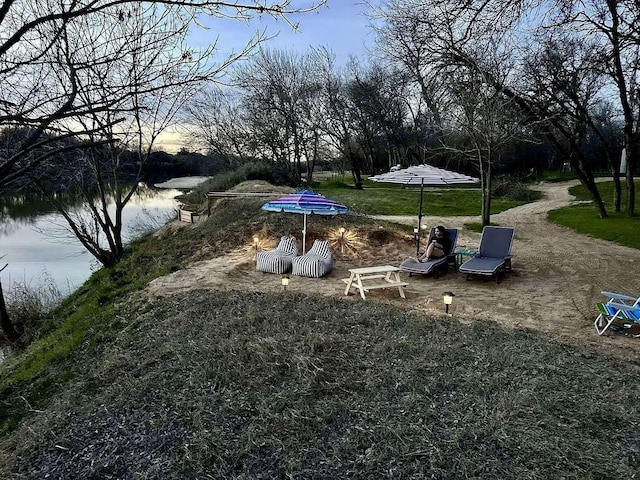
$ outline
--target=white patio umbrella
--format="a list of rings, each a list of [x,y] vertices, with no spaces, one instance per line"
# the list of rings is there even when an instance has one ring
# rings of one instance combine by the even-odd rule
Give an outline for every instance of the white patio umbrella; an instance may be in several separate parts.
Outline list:
[[[423,206],[423,196],[424,186],[445,186],[459,184],[471,184],[478,183],[480,180],[474,177],[452,171],[435,167],[426,164],[422,164],[401,169],[370,177],[369,180],[382,183],[394,183],[406,185],[420,185],[420,200],[418,218],[418,232],[420,232]],[[419,255],[420,239],[418,235],[416,250],[416,254]]]

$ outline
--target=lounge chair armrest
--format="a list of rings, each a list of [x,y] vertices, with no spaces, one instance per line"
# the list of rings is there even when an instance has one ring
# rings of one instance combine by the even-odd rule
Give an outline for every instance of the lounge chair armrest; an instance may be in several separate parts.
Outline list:
[[[601,294],[611,299],[620,300],[630,301],[635,302],[637,299],[633,297],[626,295],[613,292],[605,291],[601,291]]]
[[[640,307],[636,306],[636,307],[624,304],[612,302],[607,302],[606,306],[607,305],[615,309],[630,312],[636,312],[640,313]]]

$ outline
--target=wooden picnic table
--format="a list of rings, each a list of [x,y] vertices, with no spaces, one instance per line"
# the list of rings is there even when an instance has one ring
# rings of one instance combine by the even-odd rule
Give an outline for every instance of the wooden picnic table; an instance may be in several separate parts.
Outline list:
[[[352,287],[359,291],[362,299],[366,299],[365,294],[374,289],[391,288],[398,288],[399,293],[402,298],[406,298],[403,288],[409,284],[402,281],[399,276],[400,268],[388,265],[382,266],[375,266],[349,269],[350,278],[341,280],[346,284],[345,295],[348,295]],[[377,283],[371,283],[370,280],[377,280]]]

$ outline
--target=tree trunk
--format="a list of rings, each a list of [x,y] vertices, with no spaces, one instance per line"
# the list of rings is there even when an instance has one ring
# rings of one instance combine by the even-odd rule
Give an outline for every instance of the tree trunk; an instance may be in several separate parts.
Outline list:
[[[602,197],[591,172],[588,168],[585,168],[578,158],[574,155],[567,155],[566,157],[573,170],[578,177],[578,179],[591,195],[593,202],[597,209],[600,218],[606,218],[609,216],[602,200]],[[551,141],[557,145],[557,142]],[[558,151],[563,152],[560,148]]]
[[[350,163],[352,175],[356,190],[363,190],[362,170],[359,157],[357,153],[355,153],[349,148],[347,151],[347,157]]]
[[[638,162],[638,156],[640,153],[640,142],[636,141],[636,137],[634,135],[633,139],[629,139],[629,148],[627,160],[626,178],[627,196],[627,216],[631,218],[635,216],[635,186],[633,173]]]
[[[575,158],[571,157],[570,159],[570,164],[583,186],[585,186],[591,195],[599,214],[600,218],[607,218],[608,216],[605,206],[592,174],[586,172]]]
[[[20,334],[16,330],[9,316],[7,311],[3,293],[2,288],[2,283],[0,280],[0,325],[8,341],[12,343],[16,342],[20,338]]]
[[[491,205],[491,170],[489,165],[484,175],[482,190],[482,223],[483,227],[490,225]]]
[[[482,190],[482,211],[481,213],[482,227],[490,225],[490,195],[487,193],[490,189],[483,185]]]
[[[621,206],[622,190],[620,178],[619,167],[616,169],[614,165],[612,168],[612,173],[614,184],[614,212],[621,212]]]
[[[633,173],[631,168],[628,168],[626,173],[627,189],[627,217],[635,217],[635,189]]]
[[[363,190],[363,182],[360,169],[358,165],[354,165],[352,169],[352,174],[356,190]]]

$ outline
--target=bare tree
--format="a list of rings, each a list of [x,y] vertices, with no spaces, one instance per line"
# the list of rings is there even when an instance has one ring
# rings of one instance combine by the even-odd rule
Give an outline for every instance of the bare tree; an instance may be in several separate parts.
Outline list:
[[[319,125],[323,135],[327,140],[332,150],[336,151],[346,159],[349,164],[356,189],[363,189],[364,156],[357,140],[358,134],[357,123],[354,117],[355,113],[347,89],[350,77],[345,69],[338,69],[335,64],[335,58],[327,49],[319,49],[314,52],[316,69],[319,75],[320,91],[320,100],[317,105],[318,112],[316,116],[323,119]]]
[[[110,267],[118,263],[124,254],[122,213],[124,208],[136,192],[143,168],[159,135],[172,123],[178,110],[203,82],[214,78],[219,71],[206,66],[207,56],[192,51],[185,43],[188,28],[176,23],[175,11],[152,5],[132,5],[124,17],[104,17],[99,29],[93,23],[94,17],[86,17],[69,23],[61,34],[62,41],[57,49],[51,49],[49,53],[55,56],[62,73],[67,65],[87,65],[84,69],[76,69],[76,97],[88,107],[86,113],[73,118],[85,134],[86,142],[90,147],[65,155],[65,165],[61,166],[55,162],[48,166],[41,165],[32,177],[33,182],[65,218],[69,229],[103,266]],[[51,180],[62,181],[83,197],[83,214],[61,203],[47,186]],[[113,59],[107,63],[99,62],[105,56]]]
[[[114,88],[106,103],[84,104],[79,93],[79,83],[83,74],[90,70],[92,66],[74,61],[74,56],[60,57],[56,55],[65,49],[60,46],[70,42],[68,35],[71,24],[84,23],[97,31],[104,30],[105,19],[126,21],[132,9],[156,4],[174,13],[177,29],[197,24],[196,17],[201,14],[237,20],[246,20],[257,15],[270,15],[286,20],[290,14],[309,12],[325,4],[326,0],[309,0],[304,7],[294,7],[291,0],[253,0],[228,2],[204,0],[170,0],[143,2],[128,0],[90,0],[66,2],[19,0],[5,0],[0,6],[0,85],[0,129],[11,127],[28,127],[29,135],[7,156],[0,157],[0,187],[7,185],[34,169],[39,164],[70,147],[60,145],[60,139],[93,135],[94,131],[83,131],[76,120],[94,111],[101,112],[117,104],[118,89]],[[97,43],[97,47],[104,55],[94,59],[99,67],[119,61],[119,49],[108,49],[104,43]],[[260,34],[248,42],[248,47],[233,55],[232,60],[241,58],[266,37]],[[122,94],[125,98],[131,93],[125,89]],[[121,44],[119,48],[129,48]]]
[[[471,2],[390,0],[383,9],[378,9],[374,17],[385,21],[377,26],[379,51],[389,61],[405,70],[419,86],[423,101],[428,107],[434,129],[447,152],[455,151],[458,157],[472,161],[476,166],[481,180],[482,196],[482,219],[484,226],[490,223],[492,173],[495,166],[501,162],[508,145],[514,141],[514,132],[519,122],[515,120],[512,109],[513,101],[505,97],[500,87],[510,76],[511,57],[505,54],[504,45],[498,39],[505,20],[493,16],[494,23],[484,23],[489,14],[482,11],[491,2]],[[502,14],[508,17],[508,10]]]
[[[261,157],[273,163],[294,183],[300,183],[303,169],[306,173],[306,180],[310,181],[318,149],[319,136],[311,115],[313,101],[319,90],[314,67],[310,55],[298,55],[288,51],[264,49],[246,64],[237,69],[235,76],[237,82],[243,90],[242,101],[242,111],[256,143],[256,149]]]
[[[407,77],[397,69],[387,68],[380,63],[372,62],[363,67],[354,58],[348,66],[349,78],[346,91],[350,101],[351,114],[357,129],[357,138],[367,159],[367,170],[372,174],[385,170],[397,163],[401,163],[400,152],[405,143],[404,134],[409,114],[407,102]]]
[[[609,81],[607,86],[617,94],[618,106],[623,122],[624,141],[627,152],[626,184],[628,196],[627,203],[627,213],[630,217],[635,215],[635,194],[634,173],[640,163],[640,97],[638,93],[638,84],[640,80],[640,30],[638,26],[640,19],[640,10],[636,0],[609,0],[603,1],[592,0],[588,1],[572,1],[552,5],[549,17],[553,25],[582,39],[587,39],[598,46],[602,53],[594,58],[589,68],[606,76]]]
[[[13,343],[19,339],[20,335],[10,317],[7,310],[3,292],[2,287],[2,283],[0,279],[0,327],[2,330],[8,341]],[[4,266],[0,267],[0,273],[7,267],[7,263]],[[0,257],[1,260],[4,257]]]
[[[587,38],[578,38],[572,32],[567,34],[555,28],[543,29],[537,36],[536,47],[524,57],[522,87],[533,93],[530,104],[540,118],[545,119],[545,128],[551,133],[548,137],[564,157],[572,160],[572,165],[577,165],[576,173],[582,176],[583,183],[591,185],[592,195],[602,217],[607,216],[606,209],[593,178],[593,155],[594,145],[599,147],[598,151],[608,163],[614,175],[614,181],[616,185],[617,208],[619,212],[620,185],[619,172],[621,146],[610,133],[614,118],[614,111],[609,111],[607,96],[610,95],[605,77],[594,66],[598,59],[606,55],[601,46]]]
[[[227,166],[231,167],[236,166],[236,162],[243,163],[253,158],[255,153],[250,140],[251,132],[242,115],[240,102],[242,93],[236,88],[228,87],[210,86],[191,99],[185,107],[185,115],[183,121],[184,130],[194,143],[226,160]]]
[[[451,99],[451,110],[447,116],[453,129],[463,133],[461,148],[455,148],[453,142],[445,142],[448,137],[444,136],[445,148],[454,149],[475,163],[479,174],[482,193],[482,206],[481,211],[482,225],[490,225],[492,190],[492,180],[494,168],[500,165],[508,149],[522,133],[518,112],[513,108],[513,104],[498,93],[475,71],[466,71],[456,70],[446,77]]]
[[[340,68],[336,66],[333,54],[325,49],[319,49],[313,52],[320,86],[317,107],[318,126],[332,149],[347,160],[350,166],[356,188],[362,188],[363,180],[362,175],[366,173],[374,173],[400,162],[407,146],[406,137],[409,109],[406,77],[402,73],[377,63],[364,65],[352,58],[347,66]]]
[[[439,71],[432,62],[430,40],[429,36],[424,34],[424,29],[419,17],[405,13],[406,9],[411,9],[414,4],[402,2],[389,1],[384,9],[371,4],[370,16],[372,20],[371,26],[376,35],[376,53],[378,57],[404,69],[419,87],[422,100],[426,107],[422,112],[423,123],[429,123],[436,130],[441,131],[443,127],[443,112],[447,107],[443,81]]]

